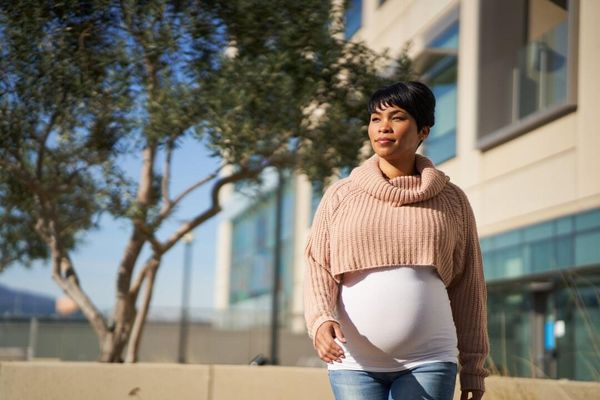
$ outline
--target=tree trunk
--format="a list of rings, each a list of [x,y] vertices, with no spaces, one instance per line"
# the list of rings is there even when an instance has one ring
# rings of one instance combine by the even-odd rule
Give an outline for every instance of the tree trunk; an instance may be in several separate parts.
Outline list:
[[[152,297],[156,274],[157,270],[160,265],[160,259],[153,259],[153,263],[146,274],[145,281],[145,287],[144,298],[143,296],[141,307],[136,316],[128,343],[125,362],[130,363],[138,362],[138,354],[142,336]]]

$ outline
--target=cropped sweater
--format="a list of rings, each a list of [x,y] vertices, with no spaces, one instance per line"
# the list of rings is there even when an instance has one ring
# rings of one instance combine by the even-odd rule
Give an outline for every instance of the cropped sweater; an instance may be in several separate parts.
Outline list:
[[[475,218],[466,194],[442,171],[436,168],[428,157],[415,153],[415,166],[419,174],[386,179],[380,169],[377,153],[352,170],[348,177],[338,180],[327,188],[317,208],[305,247],[304,314],[309,336],[314,341],[317,328],[328,320],[337,322],[336,305],[342,274],[346,272],[398,265],[434,265],[447,290],[457,334],[460,366],[461,390],[485,390],[484,379],[490,372],[483,366],[489,352],[489,341],[487,331],[487,293],[483,272],[482,259]],[[399,318],[403,314],[399,304]]]

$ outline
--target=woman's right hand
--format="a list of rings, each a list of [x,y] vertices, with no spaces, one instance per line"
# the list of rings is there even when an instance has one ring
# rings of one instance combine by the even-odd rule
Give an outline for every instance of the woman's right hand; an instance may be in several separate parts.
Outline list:
[[[345,358],[343,349],[333,340],[336,338],[345,344],[346,340],[340,327],[339,323],[332,321],[326,321],[319,327],[315,335],[315,348],[317,351],[319,358],[328,363],[333,363],[333,361],[342,362],[341,358]]]

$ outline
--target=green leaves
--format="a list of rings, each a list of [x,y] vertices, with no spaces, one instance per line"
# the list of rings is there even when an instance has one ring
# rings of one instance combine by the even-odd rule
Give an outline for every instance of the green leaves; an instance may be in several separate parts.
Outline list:
[[[0,204],[2,267],[17,261],[28,263],[35,259],[47,257],[48,234],[52,231],[66,250],[75,247],[78,233],[94,227],[94,216],[103,209],[95,193],[101,185],[101,166],[118,155],[118,142],[127,133],[128,85],[123,70],[122,54],[116,41],[111,38],[107,27],[110,20],[109,10],[103,1],[51,3],[43,1],[0,2],[0,66],[2,70],[0,77]]]
[[[0,249],[12,259],[46,256],[30,232],[51,229],[69,249],[76,245],[76,236],[92,228],[98,215],[104,211],[157,229],[164,216],[157,217],[169,179],[154,163],[174,144],[173,157],[177,155],[177,143],[188,134],[207,144],[215,155],[238,168],[258,170],[270,165],[299,170],[320,182],[338,169],[356,166],[359,150],[366,139],[366,99],[377,88],[394,79],[405,78],[411,67],[404,53],[396,62],[386,54],[377,54],[363,44],[339,39],[341,15],[332,12],[332,3],[315,0],[292,2],[285,0],[176,1],[156,0],[86,0],[55,2],[42,0],[0,1],[0,198],[0,219],[11,225],[0,232]],[[122,155],[149,148],[152,161],[146,200],[139,200],[139,183],[130,179],[119,169]],[[31,240],[31,249],[22,242]]]
[[[205,84],[201,96],[206,105],[205,124],[208,128],[209,145],[233,165],[246,164],[250,159],[263,158],[264,164],[277,165],[301,170],[313,180],[324,180],[340,167],[351,167],[357,164],[359,151],[367,137],[365,128],[367,121],[366,101],[373,91],[395,79],[407,77],[408,63],[395,61],[386,54],[378,54],[359,42],[347,42],[332,34],[331,27],[340,25],[332,22],[331,3],[309,0],[301,3],[285,1],[265,2],[254,0],[238,0],[216,3],[217,17],[222,21],[229,46],[219,61],[219,66]],[[292,137],[298,142],[298,146],[283,151]],[[384,68],[388,69],[388,78],[380,76]]]

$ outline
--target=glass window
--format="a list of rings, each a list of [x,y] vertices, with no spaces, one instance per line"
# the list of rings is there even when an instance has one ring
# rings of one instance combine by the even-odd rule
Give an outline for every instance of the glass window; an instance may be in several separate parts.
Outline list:
[[[345,18],[345,35],[346,39],[350,39],[360,28],[362,23],[362,0],[348,0],[348,7],[346,11]]]
[[[577,231],[583,231],[589,229],[596,228],[600,228],[600,210],[590,210],[590,211],[583,213],[579,215],[575,218],[575,225]]]
[[[566,218],[561,218],[557,220],[556,221],[556,233],[559,234],[567,234],[573,232],[573,218],[571,217],[564,217]]]
[[[520,232],[516,230],[511,231],[496,235],[493,238],[494,247],[497,249],[505,247],[517,245],[521,242]]]
[[[543,223],[537,224],[523,230],[523,239],[526,241],[536,241],[549,238],[553,236],[554,225],[552,221]]]
[[[557,360],[556,364],[558,369],[557,378],[597,381],[600,368],[600,354],[597,342],[597,328],[600,324],[600,300],[598,296],[598,288],[600,284],[599,277],[595,277],[575,280],[572,285],[560,288],[555,292],[556,318],[564,325],[564,329],[557,337]]]
[[[552,220],[486,237],[480,240],[486,280],[492,280],[513,277],[517,277],[532,273],[536,273],[563,268],[569,268],[600,264],[600,225],[598,219],[600,215],[600,209],[593,209],[575,215],[571,215]],[[576,225],[577,230],[573,229]]]
[[[600,264],[600,229],[595,231],[578,234],[575,239],[575,261],[576,265],[585,265]]]
[[[274,262],[275,234],[276,189],[266,194],[250,208],[233,220],[230,284],[230,303],[237,303],[242,301],[271,293],[272,286]],[[292,269],[293,255],[294,212],[294,179],[285,179],[283,195],[282,230],[282,276],[283,297],[288,298],[291,292],[291,274],[288,270]]]
[[[530,264],[530,272],[541,272],[550,269],[554,269],[557,265],[555,254],[554,250],[555,250],[554,242],[551,240],[543,240],[535,242],[529,244],[531,266]]]
[[[511,292],[497,292],[491,291],[488,295],[488,327],[490,343],[490,359],[493,364],[493,369],[506,376],[526,376],[531,373],[529,352],[532,344],[531,335],[531,321],[529,315],[529,311],[531,307],[531,301],[527,293]]]
[[[430,158],[435,164],[439,164],[456,156],[457,94],[457,70],[458,62],[457,51],[458,45],[459,23],[456,21],[436,37],[432,39],[420,60],[420,67],[423,71],[422,78],[431,88],[436,98],[436,121],[430,132],[428,137],[423,143],[424,154]]]
[[[446,49],[458,49],[459,29],[459,24],[457,20],[449,27],[430,42],[429,47],[433,48]]]
[[[496,254],[496,258],[499,270],[503,272],[503,277],[515,277],[522,276],[525,272],[525,259],[524,254],[519,247],[512,247],[510,248],[506,248]]]
[[[501,2],[481,2],[480,78],[479,147],[485,149],[535,127],[574,108],[575,96],[570,94],[575,85],[570,77],[574,69],[574,49],[569,47],[571,31],[575,29],[573,16],[577,7],[571,7],[575,0],[563,1],[533,0],[514,0],[509,3]]]
[[[565,268],[570,266],[575,265],[574,248],[573,237],[569,235],[570,236],[563,236],[557,237],[554,243],[556,255],[556,264],[557,268]]]

